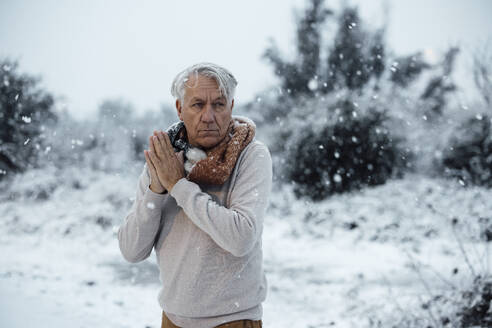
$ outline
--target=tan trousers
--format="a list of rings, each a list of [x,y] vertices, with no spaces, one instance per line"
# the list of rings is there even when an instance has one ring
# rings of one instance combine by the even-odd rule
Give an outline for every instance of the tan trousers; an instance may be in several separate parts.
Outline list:
[[[222,324],[216,327],[217,328],[262,328],[262,321],[260,320],[256,321],[248,320],[236,320],[238,321],[233,321],[228,323]],[[172,323],[167,317],[163,310],[162,317],[162,323],[161,328],[180,328]]]

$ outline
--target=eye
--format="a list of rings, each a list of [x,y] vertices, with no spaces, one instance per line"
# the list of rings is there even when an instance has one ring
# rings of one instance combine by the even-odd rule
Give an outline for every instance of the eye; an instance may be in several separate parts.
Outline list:
[[[203,103],[199,102],[195,103],[194,104],[193,102],[192,107],[197,108],[201,108],[203,105]]]

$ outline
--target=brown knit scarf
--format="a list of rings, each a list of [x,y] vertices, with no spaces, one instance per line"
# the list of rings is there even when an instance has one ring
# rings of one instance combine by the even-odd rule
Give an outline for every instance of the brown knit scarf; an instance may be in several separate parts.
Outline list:
[[[212,148],[205,151],[207,157],[198,161],[193,167],[186,178],[191,181],[201,184],[222,185],[229,177],[233,169],[240,154],[243,150],[254,138],[256,128],[254,123],[247,118],[234,116],[230,122],[226,136],[221,142]],[[186,134],[184,126],[178,134],[181,135]]]

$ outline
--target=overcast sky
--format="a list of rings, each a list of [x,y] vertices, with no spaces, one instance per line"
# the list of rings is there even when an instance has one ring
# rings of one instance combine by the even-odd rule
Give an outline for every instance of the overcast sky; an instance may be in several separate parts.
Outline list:
[[[236,1],[219,0],[195,1],[188,0],[178,1],[72,0],[68,1],[54,0],[0,0],[0,57],[8,57],[19,60],[21,71],[41,76],[45,87],[58,96],[63,97],[68,109],[78,117],[84,117],[93,113],[102,99],[120,97],[133,103],[138,110],[156,109],[163,103],[173,104],[169,89],[173,76],[187,66],[202,61],[210,61],[225,66],[233,72],[239,81],[235,104],[252,100],[254,95],[276,81],[271,70],[261,56],[272,37],[286,54],[291,53],[294,39],[294,8],[302,9],[307,1],[295,0],[264,1],[260,0]],[[387,37],[391,48],[398,54],[407,54],[421,49],[436,55],[442,54],[449,45],[459,45],[463,48],[460,61],[462,76],[469,68],[469,55],[478,46],[491,39],[492,23],[492,0],[388,0],[389,14],[389,29]],[[352,1],[347,2],[358,5],[366,22],[377,27],[383,22],[383,0]],[[337,7],[341,2],[325,0],[328,5]]]

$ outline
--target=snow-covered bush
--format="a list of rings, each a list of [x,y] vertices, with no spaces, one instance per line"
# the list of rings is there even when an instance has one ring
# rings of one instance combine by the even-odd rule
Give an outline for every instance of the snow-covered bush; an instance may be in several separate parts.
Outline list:
[[[85,167],[100,171],[117,173],[132,170],[135,166],[140,168],[144,162],[143,149],[148,148],[148,138],[154,129],[160,129],[165,130],[176,118],[176,114],[168,107],[164,107],[159,111],[148,111],[138,116],[131,105],[120,100],[108,100],[101,103],[97,117],[80,120],[75,119],[66,111],[59,113],[59,123],[51,129],[47,129],[40,135],[47,147],[41,149],[42,160],[43,164],[53,166],[61,169],[68,166]]]
[[[486,277],[476,276],[470,289],[462,292],[461,294],[461,298],[464,304],[461,309],[457,314],[457,315],[460,320],[461,327],[492,327],[492,313],[491,309],[492,293],[492,277],[488,276]]]
[[[88,167],[94,170],[101,170],[107,172],[116,171],[130,164],[132,147],[131,138],[131,131],[123,125],[118,125],[114,122],[102,118],[77,120],[66,112],[59,114],[60,118],[59,123],[51,129],[43,132],[42,137],[47,147],[41,149],[42,164],[48,166],[53,166],[59,169],[63,169],[67,167]]]
[[[474,104],[475,110],[474,112],[458,119],[458,124],[451,135],[447,139],[447,144],[443,145],[442,158],[439,163],[441,169],[445,175],[460,179],[460,182],[465,185],[472,184],[488,187],[492,187],[492,118],[490,114],[491,104],[491,97],[490,92],[492,84],[490,78],[490,63],[492,63],[492,56],[489,48],[477,49],[474,58],[474,69],[473,74],[476,88],[482,97],[483,102]]]
[[[458,327],[465,328],[492,327],[492,313],[490,309],[492,298],[492,276],[487,276],[483,277],[477,276],[471,283],[466,286],[449,286],[439,292],[435,292],[421,297],[417,308],[416,304],[402,308],[395,309],[390,313],[383,314],[375,312],[370,314],[369,323],[368,327],[415,328],[425,327],[444,328],[453,328]]]
[[[368,167],[374,169],[374,163],[387,163],[393,156],[389,150],[378,160],[374,159],[340,167],[340,158],[333,163],[320,165],[315,171],[308,169],[312,177],[302,174],[307,163],[294,163],[294,159],[321,154],[328,151],[334,152],[335,146],[330,146],[326,140],[330,138],[336,124],[325,125],[321,129],[318,121],[331,114],[330,106],[343,98],[348,103],[357,103],[360,108],[378,108],[375,113],[381,113],[380,108],[385,108],[384,122],[386,134],[379,136],[378,142],[387,147],[396,147],[393,163],[387,166],[396,169],[408,166],[409,152],[414,153],[412,167],[426,173],[435,168],[434,158],[439,156],[446,134],[450,131],[453,124],[449,122],[450,94],[456,89],[451,77],[458,48],[451,48],[445,53],[441,62],[431,63],[424,53],[416,52],[410,55],[397,55],[391,52],[385,41],[385,26],[375,29],[362,20],[356,7],[344,6],[338,11],[326,7],[323,0],[311,0],[298,16],[294,58],[289,58],[281,53],[273,42],[264,55],[278,77],[278,85],[260,94],[255,101],[245,106],[252,116],[258,113],[262,116],[258,125],[259,135],[268,141],[274,158],[275,177],[282,182],[310,183],[319,178],[317,190],[327,190],[331,192],[349,190],[357,185],[383,183],[387,178],[380,178],[379,173],[368,174]],[[301,124],[307,137],[326,147],[322,152],[312,149],[292,150],[305,142],[299,135],[293,143],[293,133]],[[378,127],[370,114],[361,112],[354,122],[366,119],[372,130]],[[337,122],[337,128],[351,129],[351,121]],[[346,184],[356,176],[360,176],[361,180],[348,189]],[[356,138],[360,141],[373,137],[362,134],[369,132],[361,130]],[[314,174],[322,168],[327,169],[322,175]],[[320,200],[325,195],[314,190]],[[284,175],[286,165],[292,172]],[[320,112],[316,106],[325,106]],[[381,173],[382,177],[394,174]],[[442,133],[441,127],[445,127],[446,133]],[[350,168],[361,172],[351,172]],[[394,172],[385,168],[384,172]],[[313,115],[314,111],[322,115]],[[328,183],[329,187],[320,186]]]
[[[443,152],[442,163],[446,175],[458,178],[465,184],[472,184],[492,187],[492,131],[491,126],[492,120],[491,116],[478,114],[474,117],[465,121],[455,133],[449,142],[449,144]]]
[[[53,110],[54,101],[52,95],[38,87],[38,78],[18,73],[18,63],[5,59],[0,59],[0,179],[12,173],[22,171],[37,165],[39,149],[43,146],[42,141],[39,137],[43,130],[54,123],[57,117]]]
[[[373,108],[364,111],[359,109],[352,101],[344,100],[334,104],[332,108],[326,108],[325,117],[319,117],[321,123],[300,125],[292,135],[285,163],[286,178],[295,183],[294,190],[297,196],[307,196],[314,200],[321,200],[331,194],[354,190],[366,185],[376,185],[384,183],[387,179],[400,175],[411,164],[410,160],[411,154],[402,147],[401,140],[392,136],[386,125],[388,116],[382,111],[378,111]]]

